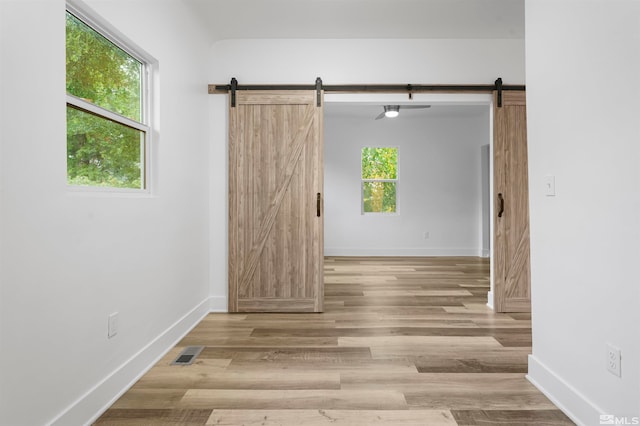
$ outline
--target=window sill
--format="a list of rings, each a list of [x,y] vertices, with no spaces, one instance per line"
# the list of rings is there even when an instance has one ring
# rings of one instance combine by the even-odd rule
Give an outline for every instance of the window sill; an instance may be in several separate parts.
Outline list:
[[[101,187],[84,186],[74,185],[67,185],[67,191],[69,195],[78,196],[87,196],[113,198],[152,198],[152,195],[148,189],[135,189],[123,188]]]

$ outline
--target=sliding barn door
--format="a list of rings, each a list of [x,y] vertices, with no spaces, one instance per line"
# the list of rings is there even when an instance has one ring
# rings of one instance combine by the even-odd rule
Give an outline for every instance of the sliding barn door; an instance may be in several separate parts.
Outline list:
[[[524,91],[504,91],[502,95],[502,107],[497,107],[497,95],[494,93],[494,199],[495,218],[494,245],[494,307],[497,312],[530,312],[530,259],[528,173],[526,117],[526,97]]]
[[[230,107],[229,164],[229,312],[321,312],[323,308],[323,208],[322,204],[323,172],[323,108],[317,105],[317,93],[313,91],[237,91],[235,105]]]

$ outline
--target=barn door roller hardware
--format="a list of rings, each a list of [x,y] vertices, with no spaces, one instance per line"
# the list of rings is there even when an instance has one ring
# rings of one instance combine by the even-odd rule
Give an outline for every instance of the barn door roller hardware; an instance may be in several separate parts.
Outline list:
[[[321,106],[321,91],[330,92],[357,92],[364,93],[368,92],[389,93],[408,93],[409,99],[413,99],[413,94],[423,92],[452,92],[457,93],[466,92],[489,93],[496,91],[498,96],[497,103],[498,108],[502,106],[502,92],[511,90],[518,91],[526,90],[526,85],[507,85],[503,84],[502,78],[498,78],[493,85],[418,85],[412,84],[348,85],[324,85],[320,77],[317,78],[315,84],[311,85],[300,84],[284,85],[239,85],[237,80],[234,76],[229,84],[222,85],[212,84],[208,86],[208,94],[231,93],[231,106],[235,108],[236,102],[236,91],[241,90],[315,90],[317,94],[317,106]]]
[[[316,81],[316,85],[315,87],[316,91],[317,107],[319,107],[321,106],[321,102],[322,96],[321,97],[322,87],[322,79],[319,77],[317,77]]]
[[[316,90],[316,102],[318,107],[321,107],[323,85],[321,77],[317,77],[315,85],[239,85],[237,80],[234,76],[228,85],[209,85],[208,94],[225,93],[230,93],[231,99],[231,107],[236,107],[236,92],[240,90]]]
[[[236,106],[236,92],[238,88],[238,84],[237,80],[234,76],[231,80],[230,86],[231,98],[231,106],[234,107]]]
[[[497,93],[497,107],[500,108],[502,107],[502,99],[503,83],[502,78],[498,78],[495,82],[495,89]]]

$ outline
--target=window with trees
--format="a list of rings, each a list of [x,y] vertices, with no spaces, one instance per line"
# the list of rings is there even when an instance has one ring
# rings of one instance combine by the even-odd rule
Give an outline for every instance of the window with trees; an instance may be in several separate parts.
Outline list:
[[[67,181],[69,185],[78,186],[136,189],[142,190],[147,188],[148,150],[150,130],[146,105],[147,94],[146,75],[147,63],[121,42],[88,24],[89,20],[76,11],[68,8],[66,16],[66,75],[67,109]]]
[[[398,165],[398,148],[386,147],[364,147],[362,151],[361,159],[362,163],[362,213],[397,213]]]

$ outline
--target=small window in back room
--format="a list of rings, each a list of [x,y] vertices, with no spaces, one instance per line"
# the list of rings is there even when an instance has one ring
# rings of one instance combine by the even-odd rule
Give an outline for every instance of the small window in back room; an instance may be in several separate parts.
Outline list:
[[[149,139],[150,133],[147,110],[146,63],[131,53],[125,46],[99,31],[68,10],[66,16],[66,81],[67,103],[67,183],[73,186],[119,188],[143,190],[147,188]]]
[[[397,213],[398,177],[398,148],[388,147],[366,147],[362,149],[361,157],[362,169],[362,188],[361,192],[362,204],[362,213]]]

